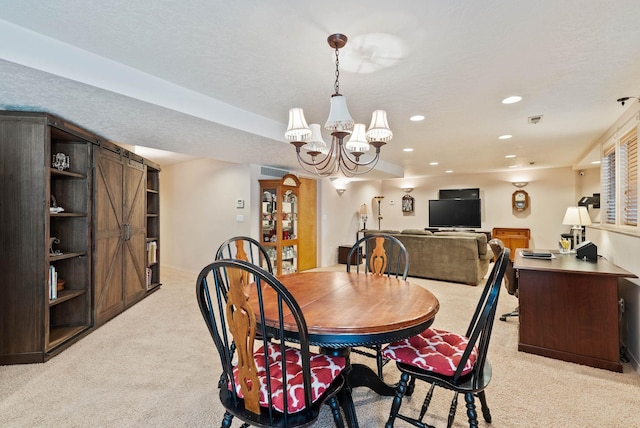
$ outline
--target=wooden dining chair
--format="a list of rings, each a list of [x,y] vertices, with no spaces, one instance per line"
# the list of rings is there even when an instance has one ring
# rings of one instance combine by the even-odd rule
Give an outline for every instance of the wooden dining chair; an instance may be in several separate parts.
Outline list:
[[[273,273],[273,264],[265,248],[256,240],[252,238],[244,236],[236,236],[228,239],[220,245],[216,252],[215,260],[226,259],[237,259],[246,261],[259,266]]]
[[[307,327],[303,313],[294,298],[275,276],[264,269],[243,260],[222,259],[209,264],[199,274],[196,285],[196,295],[201,312],[218,352],[225,382],[219,390],[219,398],[225,410],[221,427],[230,427],[234,417],[244,422],[243,427],[291,427],[306,426],[317,420],[323,403],[329,404],[336,427],[344,427],[337,397],[344,383],[342,372],[347,364],[344,357],[310,353]],[[268,330],[274,330],[279,341],[268,341]],[[236,344],[236,357],[231,348],[232,342]],[[255,343],[258,332],[262,338]]]
[[[488,278],[466,333],[462,335],[433,328],[428,329],[416,336],[389,344],[383,349],[382,354],[385,358],[395,360],[401,375],[385,428],[392,428],[396,417],[420,428],[429,426],[422,421],[426,413],[436,386],[452,390],[454,395],[449,411],[447,428],[453,425],[459,394],[464,394],[470,427],[478,427],[474,396],[479,398],[484,419],[487,423],[491,423],[491,415],[486,401],[485,390],[491,380],[492,370],[487,353],[496,311],[497,303],[510,252],[506,247],[497,259]],[[419,417],[415,418],[399,413],[403,398],[407,391],[413,391],[416,380],[432,384],[423,403]]]
[[[364,257],[364,261],[363,271],[374,274],[400,277],[405,281],[408,275],[409,261],[408,253],[404,245],[399,239],[393,236],[384,234],[370,234],[359,239],[351,248],[348,255],[346,267],[348,273],[351,271],[352,260],[360,260],[360,256]],[[355,263],[356,268],[356,272],[360,273],[361,263]]]
[[[351,248],[348,255],[346,268],[347,272],[351,272],[351,261],[356,260],[360,261],[360,255],[364,256],[365,262],[363,268],[363,272],[375,275],[382,275],[400,277],[405,281],[408,275],[409,261],[408,252],[403,244],[396,237],[384,234],[371,234],[359,239]],[[376,359],[377,373],[379,378],[383,380],[383,366],[389,361],[382,357],[381,351],[382,345],[378,344],[372,346],[352,348],[353,352]],[[356,263],[356,272],[360,273],[361,263]]]

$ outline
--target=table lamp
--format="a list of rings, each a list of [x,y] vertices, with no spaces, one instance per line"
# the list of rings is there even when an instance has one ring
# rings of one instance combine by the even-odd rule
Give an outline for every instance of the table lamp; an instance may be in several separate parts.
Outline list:
[[[366,204],[367,203],[363,204],[362,204],[358,212],[359,212],[360,215],[363,222],[363,229],[361,230],[366,230],[366,224],[368,217],[368,208]]]
[[[573,234],[574,245],[573,248],[575,253],[575,248],[581,243],[582,227],[587,226],[592,224],[587,208],[583,206],[576,207],[568,207],[565,214],[563,221],[563,225],[572,225],[571,229]]]

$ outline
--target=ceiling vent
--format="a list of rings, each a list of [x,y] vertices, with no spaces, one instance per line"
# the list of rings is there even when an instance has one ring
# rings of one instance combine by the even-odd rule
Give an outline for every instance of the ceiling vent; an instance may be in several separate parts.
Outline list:
[[[275,168],[266,166],[261,166],[260,174],[264,176],[267,176],[281,178],[285,176],[285,175],[289,173],[288,171]]]
[[[537,124],[542,120],[543,116],[544,115],[535,115],[537,116],[532,116],[528,118],[528,123],[531,124]]]

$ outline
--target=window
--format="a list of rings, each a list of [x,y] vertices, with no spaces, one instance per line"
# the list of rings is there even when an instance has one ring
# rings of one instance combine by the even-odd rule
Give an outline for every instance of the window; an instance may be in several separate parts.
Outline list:
[[[638,114],[631,126],[627,126],[604,144],[601,165],[601,191],[602,195],[601,212],[601,221],[605,224],[623,227],[638,227],[638,221]]]

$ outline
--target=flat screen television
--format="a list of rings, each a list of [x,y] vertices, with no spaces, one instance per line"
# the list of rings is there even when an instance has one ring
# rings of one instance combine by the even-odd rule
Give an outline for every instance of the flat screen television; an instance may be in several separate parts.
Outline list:
[[[481,199],[442,199],[440,200],[429,200],[429,227],[442,227],[481,228]]]
[[[465,189],[439,189],[439,199],[476,199],[480,198],[480,188],[469,188]]]

